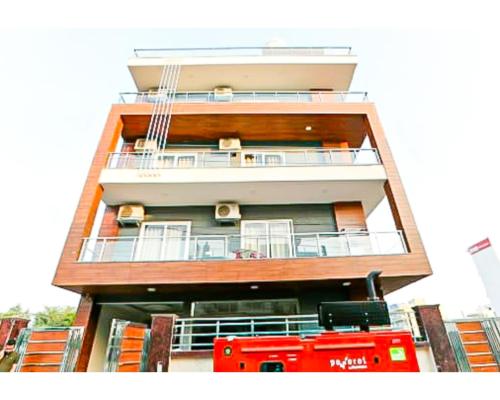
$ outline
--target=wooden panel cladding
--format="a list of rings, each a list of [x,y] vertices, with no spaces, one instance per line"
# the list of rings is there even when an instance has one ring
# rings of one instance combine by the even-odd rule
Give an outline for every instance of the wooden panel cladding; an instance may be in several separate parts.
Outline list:
[[[483,331],[482,325],[479,321],[475,321],[473,322],[461,322],[457,324],[457,328],[460,332],[467,331]]]
[[[322,147],[330,148],[343,149],[348,149],[349,147],[349,143],[346,141],[341,142],[330,140],[324,140],[322,143]]]
[[[476,344],[465,344],[463,345],[466,352],[467,353],[482,353],[491,351],[490,347],[488,343],[478,343]]]
[[[57,275],[63,265],[68,265],[78,259],[82,238],[90,235],[97,211],[97,209],[102,197],[102,188],[98,182],[99,176],[106,163],[108,153],[115,151],[116,147],[122,129],[122,125],[121,117],[117,109],[113,107],[109,115],[88,174],[66,241],[63,250],[53,283],[57,283]]]
[[[177,115],[172,117],[169,132],[169,142],[174,143],[190,141],[215,141],[224,136],[238,137],[243,141],[322,141],[328,139],[334,139],[351,143],[353,147],[360,147],[364,139],[361,120],[356,121],[356,117],[343,116],[311,115],[239,115],[220,115]],[[124,116],[125,126],[123,136],[125,140],[132,141],[146,135],[149,123],[150,116]],[[306,126],[312,126],[312,131],[305,131]]]
[[[30,342],[35,341],[65,341],[68,339],[69,331],[37,331],[39,332],[34,332],[32,333],[30,338]]]
[[[45,365],[46,366],[34,365],[24,365],[20,368],[20,372],[59,372],[59,366]]]
[[[26,352],[27,351],[28,352],[53,351],[57,352],[58,351],[64,351],[66,344],[65,340],[64,342],[42,343],[28,343]]]
[[[363,229],[367,228],[365,215],[362,204],[361,202],[339,202],[333,204],[333,211],[335,218],[338,231],[350,230]]]
[[[55,354],[56,353],[52,354],[30,354],[25,356],[23,362],[23,363],[27,364],[38,363],[55,363],[59,364],[62,362],[64,355],[63,353]]]
[[[390,149],[377,113],[374,109],[366,114],[366,131],[370,140],[371,146],[377,149],[379,153],[380,159],[386,171],[387,179],[384,188],[391,210],[394,220],[397,229],[403,231],[403,235],[405,239],[407,248],[412,254],[418,255],[421,259],[422,272],[426,275],[431,275],[432,271],[422,242],[404,189]]]
[[[471,368],[472,372],[499,372],[499,371],[498,367],[494,366],[483,366],[479,367],[473,367]]]
[[[385,189],[397,227],[403,231],[410,253],[405,255],[294,259],[285,259],[178,262],[124,263],[113,263],[85,264],[77,262],[83,238],[89,235],[101,195],[102,189],[98,182],[100,172],[105,165],[107,153],[114,150],[125,123],[135,124],[142,120],[138,126],[127,126],[133,136],[146,127],[153,105],[136,104],[132,105],[114,105],[109,115],[75,214],[53,283],[80,293],[88,290],[94,293],[105,292],[109,286],[144,285],[150,284],[165,285],[280,281],[285,282],[364,277],[374,267],[381,268],[384,293],[388,293],[406,284],[431,274],[430,266],[419,235],[399,176],[373,104],[367,103],[335,103],[281,104],[175,104],[174,114],[180,117],[198,118],[196,124],[169,132],[169,141],[174,142],[192,138],[187,132],[195,133],[198,139],[210,140],[220,136],[221,132],[204,126],[214,120],[218,130],[225,116],[232,116],[242,123],[247,124],[248,134],[242,134],[244,138],[275,140],[289,139],[346,142],[354,148],[357,141],[349,136],[355,131],[356,137],[362,132],[369,135],[371,144],[378,149],[388,177]],[[326,124],[333,124],[326,130],[318,131],[314,126],[310,134],[302,128],[298,131],[289,131],[291,120],[311,123],[311,114],[316,116]],[[276,133],[269,129],[267,118],[275,118],[274,125],[281,119],[281,128]],[[259,135],[253,136],[255,124],[260,127]],[[260,119],[259,113],[272,115]],[[221,133],[232,133],[227,130]]]
[[[143,346],[146,336],[146,326],[141,324],[130,324],[125,328],[120,347],[120,354],[118,360],[118,365],[117,372],[140,372]]]
[[[36,331],[32,332],[29,338],[25,353],[21,360],[20,372],[59,372],[64,358],[64,352],[66,348],[66,344],[69,338],[69,331]]]
[[[194,140],[205,141],[217,140],[222,135],[238,136],[241,140],[312,141],[334,140],[339,142],[347,141],[354,147],[360,147],[366,135],[364,124],[364,114],[359,112],[341,112],[346,104],[324,103],[314,103],[224,103],[174,104],[169,132],[169,142],[174,143]],[[123,136],[125,140],[131,141],[144,136],[147,131],[153,104],[135,104],[114,106],[122,111],[123,126]],[[305,131],[305,126],[312,126],[312,131]]]
[[[460,334],[461,338],[464,343],[473,342],[479,342],[477,341],[483,342],[487,341],[487,337],[485,333],[483,332],[471,333],[465,332],[461,332]]]
[[[113,237],[118,236],[119,230],[120,229],[119,224],[117,220],[117,215],[119,207],[117,206],[106,206],[103,217],[101,225],[99,231],[99,237]]]

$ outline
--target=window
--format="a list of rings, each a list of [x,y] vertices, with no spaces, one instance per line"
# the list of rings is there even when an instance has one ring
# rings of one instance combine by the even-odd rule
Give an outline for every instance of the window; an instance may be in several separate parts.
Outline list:
[[[139,261],[181,260],[188,259],[189,241],[191,222],[182,221],[180,222],[174,221],[170,222],[146,222],[142,224],[139,237],[135,259]]]
[[[278,166],[285,165],[285,158],[284,153],[280,152],[244,152],[242,155],[242,166]]]
[[[241,221],[241,246],[239,258],[288,258],[293,256],[292,239],[292,235],[293,225],[292,220],[256,220],[252,221]]]
[[[156,168],[185,168],[196,167],[196,160],[197,162],[196,154],[186,153],[163,153],[158,155]]]

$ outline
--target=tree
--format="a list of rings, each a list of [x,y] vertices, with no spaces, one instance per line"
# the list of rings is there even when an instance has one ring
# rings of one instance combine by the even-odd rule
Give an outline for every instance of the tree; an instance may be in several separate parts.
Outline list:
[[[31,315],[28,309],[24,310],[23,310],[20,304],[18,304],[8,309],[6,312],[0,313],[0,318],[9,318],[16,317],[28,319],[31,319]]]
[[[35,313],[35,318],[34,327],[62,327],[71,326],[75,318],[76,313],[74,308],[69,306],[63,307],[53,307],[45,306],[43,311]]]

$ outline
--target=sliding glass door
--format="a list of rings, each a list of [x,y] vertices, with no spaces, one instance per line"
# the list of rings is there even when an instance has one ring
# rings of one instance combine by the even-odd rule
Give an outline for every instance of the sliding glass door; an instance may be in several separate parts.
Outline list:
[[[272,152],[243,152],[242,155],[242,166],[248,167],[257,166],[261,167],[268,166],[280,166],[285,164],[285,158],[284,153],[280,152],[270,153]]]
[[[188,259],[189,241],[191,222],[182,221],[180,222],[173,221],[171,222],[147,222],[142,224],[136,252],[136,260],[144,261],[183,260]]]
[[[241,246],[244,254],[248,253],[246,257],[255,258],[288,258],[293,256],[292,239],[292,220],[258,220],[253,221],[241,221],[242,231]]]

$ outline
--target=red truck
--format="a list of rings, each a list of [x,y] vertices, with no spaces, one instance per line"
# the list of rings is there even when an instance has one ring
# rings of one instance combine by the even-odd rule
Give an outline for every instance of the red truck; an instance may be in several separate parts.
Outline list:
[[[419,372],[415,347],[411,333],[403,331],[370,331],[369,326],[388,325],[390,321],[386,303],[376,298],[373,280],[381,273],[375,270],[367,278],[369,301],[359,302],[343,302],[321,303],[318,308],[320,325],[326,328],[326,332],[312,336],[283,336],[237,337],[218,338],[214,340],[213,362],[215,372]],[[334,326],[359,325],[360,332],[334,332]]]

